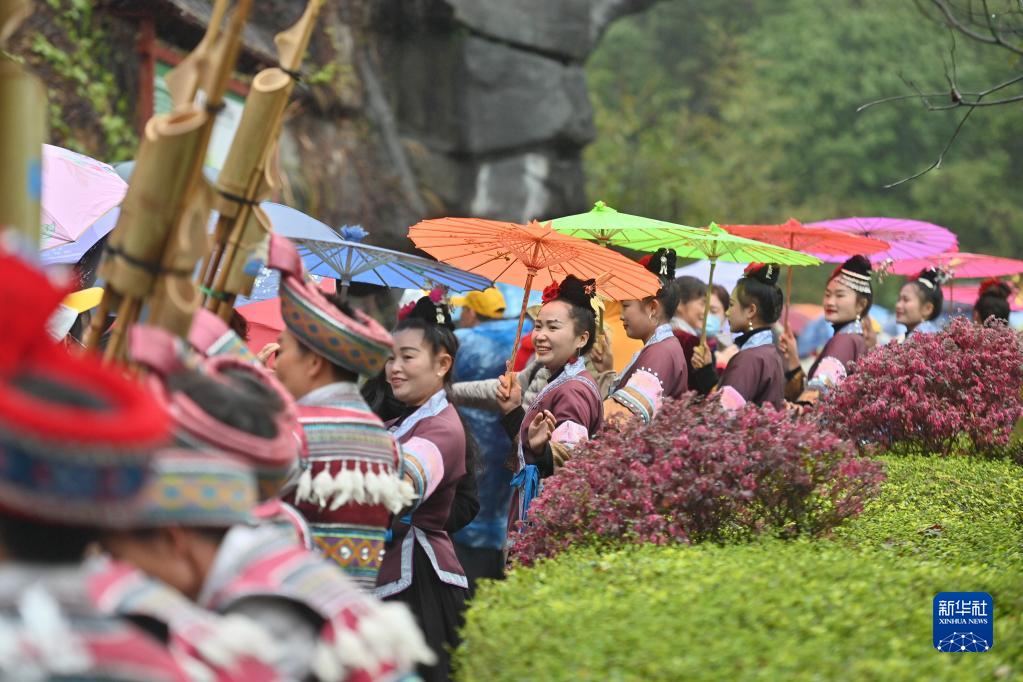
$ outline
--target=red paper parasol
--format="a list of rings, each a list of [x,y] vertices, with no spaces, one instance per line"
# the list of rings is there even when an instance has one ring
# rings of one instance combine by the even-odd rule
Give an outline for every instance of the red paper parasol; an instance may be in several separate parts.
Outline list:
[[[816,255],[824,261],[826,256],[837,257],[841,261],[858,254],[867,255],[888,250],[890,247],[888,242],[882,240],[821,227],[808,227],[791,217],[786,223],[778,225],[722,225],[723,229],[734,235]],[[789,328],[789,316],[793,271],[790,265],[787,276],[786,301],[784,321],[785,327]]]

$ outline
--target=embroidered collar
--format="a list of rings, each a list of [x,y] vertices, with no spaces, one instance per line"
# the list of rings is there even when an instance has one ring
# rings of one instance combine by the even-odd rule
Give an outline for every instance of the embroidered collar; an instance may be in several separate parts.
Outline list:
[[[617,390],[622,377],[626,376],[635,364],[641,353],[653,344],[669,339],[674,339],[674,334],[672,326],[669,322],[658,326],[651,337],[645,342],[643,347],[635,353],[629,363],[621,373],[612,390]]]
[[[835,335],[842,334],[858,334],[862,335],[864,333],[863,326],[860,320],[854,320],[851,321],[832,325],[834,330]]]
[[[940,329],[933,321],[927,320],[922,322],[912,330],[906,332],[906,338],[908,338],[912,335],[917,334],[927,334],[939,332]]]
[[[537,394],[531,403],[528,412],[538,405],[543,397],[552,390],[558,386],[574,378],[585,370],[585,361],[580,357],[574,362],[567,364],[558,375],[546,384]]]
[[[774,344],[773,334],[770,328],[761,328],[750,332],[741,334],[736,337],[736,343],[739,347],[740,351],[749,350],[762,346]]]
[[[353,382],[335,382],[315,389],[296,401],[298,405],[310,407],[328,407],[335,406],[339,403],[348,404],[355,402],[364,403],[357,384]]]
[[[445,409],[449,404],[446,395],[446,391],[442,388],[421,406],[399,424],[394,425],[389,429],[397,441],[404,437],[418,423],[424,419],[435,416]]]

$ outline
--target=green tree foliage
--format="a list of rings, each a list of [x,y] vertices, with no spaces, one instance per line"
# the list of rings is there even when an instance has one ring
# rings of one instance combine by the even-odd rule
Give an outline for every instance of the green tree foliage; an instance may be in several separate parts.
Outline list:
[[[599,138],[586,152],[590,197],[603,198],[622,209],[690,224],[717,222],[780,222],[791,216],[807,221],[852,215],[908,216],[945,225],[959,235],[961,248],[1009,255],[1023,227],[1023,210],[1013,185],[1023,169],[1023,117],[1017,105],[975,111],[940,169],[889,190],[883,186],[924,169],[937,157],[964,111],[929,112],[916,100],[882,104],[857,113],[858,106],[881,97],[914,92],[907,80],[927,92],[947,90],[945,73],[954,63],[960,88],[977,91],[1016,75],[1021,67],[1002,50],[974,43],[923,17],[909,0],[774,0],[770,1],[667,0],[645,14],[618,23],[609,31],[588,67]]]

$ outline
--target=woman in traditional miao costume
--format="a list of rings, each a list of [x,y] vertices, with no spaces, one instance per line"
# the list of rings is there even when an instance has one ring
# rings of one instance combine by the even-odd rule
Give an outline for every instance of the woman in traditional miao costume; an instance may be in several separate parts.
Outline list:
[[[863,356],[869,350],[864,335],[864,321],[872,304],[871,263],[863,256],[857,254],[836,268],[826,286],[823,299],[824,317],[834,327],[834,334],[825,345],[808,372],[804,373],[800,364],[794,335],[789,331],[782,335],[779,346],[786,363],[786,399],[799,403],[814,403],[821,393],[839,384],[847,376],[849,365]]]
[[[662,285],[656,295],[639,300],[622,301],[622,321],[626,334],[631,338],[644,341],[644,345],[635,355],[612,386],[610,394],[604,404],[604,415],[609,419],[616,415],[637,416],[647,423],[654,417],[664,398],[679,399],[688,389],[687,361],[682,347],[675,336],[671,322],[678,305],[678,289],[674,282],[676,256],[674,251],[662,249],[640,261],[649,270],[660,278]]]
[[[895,308],[896,321],[906,327],[906,340],[914,333],[933,333],[939,330],[933,322],[941,315],[943,306],[943,295],[941,287],[946,278],[939,269],[930,268],[923,271],[902,286]]]
[[[755,263],[748,266],[732,293],[727,315],[731,330],[743,330],[735,339],[739,350],[731,359],[720,380],[719,389],[725,393],[723,400],[736,394],[744,401],[759,405],[769,404],[778,409],[783,408],[785,381],[782,360],[774,341],[771,327],[779,318],[783,304],[783,295],[777,284],[780,269],[778,265]]]
[[[973,321],[978,324],[985,324],[992,318],[1008,323],[1010,311],[1009,298],[1011,291],[1008,285],[996,278],[992,278],[981,283],[978,298],[973,310]]]
[[[542,306],[537,316],[533,337],[537,360],[547,369],[551,378],[525,409],[521,404],[521,392],[518,382],[513,382],[513,391],[509,394],[504,387],[506,378],[502,377],[499,390],[499,399],[505,412],[504,424],[507,431],[518,436],[516,475],[511,482],[515,488],[510,511],[512,529],[515,520],[525,520],[529,505],[540,489],[540,479],[552,475],[570,456],[570,448],[593,436],[603,424],[603,412],[600,392],[592,375],[586,370],[584,357],[593,347],[596,329],[596,317],[593,305],[597,285],[593,280],[583,281],[569,274],[560,284],[553,284],[544,290]]]
[[[417,670],[425,680],[447,680],[450,674],[450,650],[458,646],[468,583],[446,528],[453,509],[459,483],[472,468],[467,463],[467,436],[462,420],[447,396],[458,343],[447,306],[424,296],[408,309],[403,309],[393,333],[395,354],[385,365],[386,376],[395,398],[414,410],[387,425],[401,446],[404,460],[404,475],[416,490],[416,502],[394,520],[376,590],[377,596],[406,603],[419,620],[429,645],[438,657],[438,664]]]

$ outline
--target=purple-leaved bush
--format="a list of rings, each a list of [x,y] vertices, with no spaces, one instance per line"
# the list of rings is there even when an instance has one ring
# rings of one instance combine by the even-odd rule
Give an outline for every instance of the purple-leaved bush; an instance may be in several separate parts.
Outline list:
[[[1010,437],[1014,426],[1023,414],[1023,347],[1019,333],[996,321],[983,327],[958,318],[942,332],[912,336],[904,344],[889,344],[870,353],[854,365],[848,378],[820,403],[820,419],[836,432],[859,444],[860,449],[919,454],[973,454],[986,457],[1019,455],[1019,447]]]
[[[659,544],[744,539],[763,532],[788,536],[823,533],[862,508],[864,500],[876,494],[884,477],[881,463],[855,456],[852,446],[807,418],[750,405],[732,414],[713,400],[702,401],[687,397],[679,401],[666,401],[649,427],[634,419],[618,428],[608,427],[594,440],[579,448],[566,466],[545,481],[544,491],[531,505],[529,523],[512,535],[513,559],[528,566],[538,557],[551,556],[575,544],[618,544],[638,541]]]

